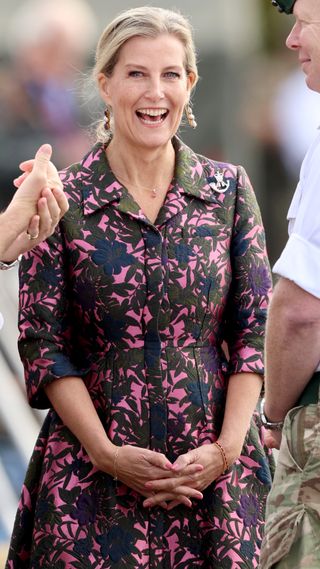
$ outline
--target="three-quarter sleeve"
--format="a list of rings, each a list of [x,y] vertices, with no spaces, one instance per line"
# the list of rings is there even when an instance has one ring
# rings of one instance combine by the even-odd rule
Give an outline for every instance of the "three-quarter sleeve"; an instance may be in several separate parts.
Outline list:
[[[268,302],[271,291],[271,275],[266,250],[265,235],[260,212],[255,195],[248,177],[244,169],[240,166],[238,170],[236,202],[233,231],[230,253],[232,270],[232,282],[228,300],[228,304],[226,324],[226,338],[230,358],[229,373],[251,372],[264,374],[264,363],[263,354],[265,327]]]
[[[69,318],[68,285],[65,276],[66,270],[63,247],[59,226],[55,233],[47,240],[25,255],[21,261],[19,275],[20,286],[19,309],[19,326],[20,334],[18,344],[19,351],[25,371],[25,377],[28,399],[31,406],[38,408],[46,408],[51,406],[43,388],[52,381],[58,378],[71,375],[81,375],[72,361],[70,349],[71,328]]]

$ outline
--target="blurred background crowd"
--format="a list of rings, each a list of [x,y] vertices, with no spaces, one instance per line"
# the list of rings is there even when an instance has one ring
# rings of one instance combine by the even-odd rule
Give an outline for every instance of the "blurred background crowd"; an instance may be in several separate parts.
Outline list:
[[[301,160],[320,123],[320,97],[307,89],[294,55],[284,48],[285,37],[292,23],[291,17],[279,16],[268,0],[179,0],[154,0],[151,4],[167,8],[177,8],[190,17],[195,33],[201,79],[194,97],[193,105],[198,127],[195,132],[185,127],[181,130],[182,139],[196,151],[211,157],[243,165],[249,174],[259,201],[266,230],[269,255],[271,264],[276,260],[286,241],[286,212],[298,177]],[[0,0],[0,210],[5,208],[14,190],[12,180],[18,173],[18,162],[33,156],[38,146],[44,142],[52,143],[54,150],[54,162],[60,168],[80,159],[92,141],[90,129],[103,111],[89,79],[96,40],[107,22],[121,10],[144,4],[139,0]],[[1,308],[6,322],[0,334],[0,567],[2,569],[23,476],[43,415],[28,408],[24,395],[23,374],[16,347],[17,331],[17,272],[0,274]]]

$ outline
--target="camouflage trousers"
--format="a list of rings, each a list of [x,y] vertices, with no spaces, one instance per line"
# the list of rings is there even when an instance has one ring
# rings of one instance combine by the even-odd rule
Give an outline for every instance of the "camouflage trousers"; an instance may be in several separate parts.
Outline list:
[[[296,407],[287,414],[284,425],[282,439],[272,489],[267,501],[265,535],[262,546],[259,569],[320,569],[320,404],[316,405],[312,404],[304,407]]]

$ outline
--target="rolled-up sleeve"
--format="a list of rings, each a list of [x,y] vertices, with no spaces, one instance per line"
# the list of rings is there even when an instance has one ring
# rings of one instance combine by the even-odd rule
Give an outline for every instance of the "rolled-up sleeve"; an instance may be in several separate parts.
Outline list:
[[[19,324],[20,334],[18,344],[20,355],[24,366],[27,394],[30,405],[37,408],[46,408],[51,406],[43,388],[55,379],[71,375],[81,375],[72,360],[70,349],[71,330],[69,316],[67,285],[65,277],[65,269],[63,247],[59,227],[53,236],[25,255],[21,261],[19,275],[20,284],[19,309]]]
[[[292,281],[304,290],[317,297],[320,298],[320,248],[297,233],[292,233],[285,247],[283,252],[273,269],[275,273]]]

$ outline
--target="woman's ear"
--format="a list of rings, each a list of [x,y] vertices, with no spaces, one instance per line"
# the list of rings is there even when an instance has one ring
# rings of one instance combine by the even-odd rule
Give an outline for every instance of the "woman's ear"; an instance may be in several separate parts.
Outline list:
[[[195,72],[190,71],[187,76],[187,86],[189,93],[190,93],[196,81],[196,77],[194,73]]]
[[[109,84],[108,77],[103,73],[99,73],[97,77],[97,81],[100,95],[103,100],[106,104],[110,104],[109,88]]]

